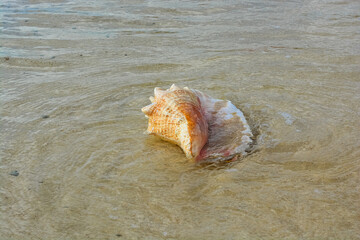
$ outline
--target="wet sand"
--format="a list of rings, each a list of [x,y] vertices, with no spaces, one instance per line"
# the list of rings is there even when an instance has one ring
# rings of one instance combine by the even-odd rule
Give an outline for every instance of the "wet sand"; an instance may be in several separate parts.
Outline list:
[[[1,69],[0,236],[5,239],[360,239],[360,159],[359,12],[359,1],[244,1],[240,2],[174,1],[166,3],[159,1],[44,1],[6,1],[1,3],[0,65]],[[204,165],[189,162],[179,147],[143,134],[148,123],[140,109],[147,104],[154,87],[168,88],[172,83],[200,90],[216,98],[229,100],[243,111],[255,135],[255,142],[251,154],[232,163]]]

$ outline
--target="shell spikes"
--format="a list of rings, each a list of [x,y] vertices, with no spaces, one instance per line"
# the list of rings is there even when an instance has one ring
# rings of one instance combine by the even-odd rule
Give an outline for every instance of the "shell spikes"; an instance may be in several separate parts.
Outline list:
[[[142,112],[149,118],[147,133],[150,134],[156,135],[167,141],[169,141],[178,145],[182,148],[188,158],[195,159],[199,156],[201,150],[208,140],[208,124],[203,111],[199,97],[190,89],[182,89],[173,84],[167,91],[160,88],[155,88],[154,93],[154,97],[150,97],[152,104],[142,108]]]

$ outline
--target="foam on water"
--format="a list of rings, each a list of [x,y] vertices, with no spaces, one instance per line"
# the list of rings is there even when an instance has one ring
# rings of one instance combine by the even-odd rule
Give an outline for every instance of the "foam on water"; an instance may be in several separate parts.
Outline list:
[[[291,114],[284,112],[279,112],[280,115],[285,119],[285,123],[288,125],[292,125],[295,120],[295,119]]]

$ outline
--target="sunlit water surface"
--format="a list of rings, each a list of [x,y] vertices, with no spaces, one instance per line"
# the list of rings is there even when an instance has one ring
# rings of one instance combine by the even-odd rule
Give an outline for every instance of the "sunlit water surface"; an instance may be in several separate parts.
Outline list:
[[[6,0],[1,2],[1,60],[1,94],[0,231],[1,239],[331,239],[360,239],[360,81],[360,2],[356,0],[295,1],[116,1]],[[167,88],[173,83],[198,89],[216,98],[230,100],[244,112],[255,135],[255,144],[248,156],[231,163],[203,165],[188,161],[179,147],[143,134],[148,123],[140,109],[149,103],[148,98],[156,86]]]

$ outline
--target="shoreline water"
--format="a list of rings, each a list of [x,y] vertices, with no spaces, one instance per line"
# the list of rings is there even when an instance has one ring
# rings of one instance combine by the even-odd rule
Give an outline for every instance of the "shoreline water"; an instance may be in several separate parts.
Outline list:
[[[359,77],[360,51],[358,44],[359,18],[357,1],[287,2],[250,1],[233,2],[175,1],[166,3],[159,1],[58,1],[6,1],[1,4],[0,66],[1,70],[0,187],[0,236],[10,239],[249,239],[357,239],[360,222],[359,181],[360,152],[359,131]],[[228,164],[201,166],[189,162],[178,147],[144,135],[147,122],[139,108],[147,104],[154,87],[169,87],[172,83],[200,90],[216,98],[229,100],[243,112],[256,138],[253,154]]]

